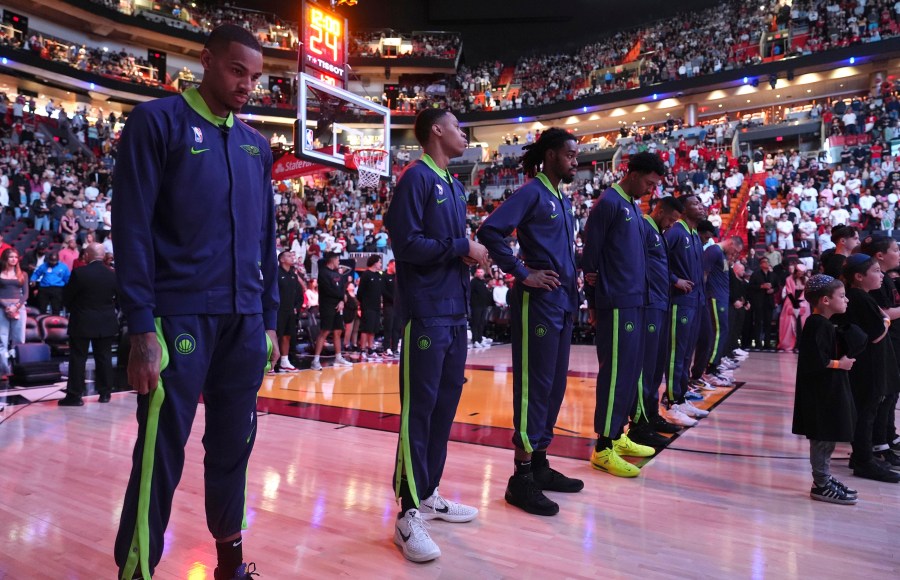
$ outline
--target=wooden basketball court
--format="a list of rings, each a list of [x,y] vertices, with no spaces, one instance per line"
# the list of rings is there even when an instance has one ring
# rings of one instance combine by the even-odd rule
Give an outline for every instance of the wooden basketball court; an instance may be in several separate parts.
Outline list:
[[[592,347],[573,347],[568,392],[550,451],[556,468],[587,483],[582,494],[548,494],[562,505],[558,517],[533,517],[504,503],[503,494],[511,469],[511,357],[508,345],[470,353],[464,391],[452,436],[441,494],[479,507],[480,515],[472,524],[431,523],[431,533],[444,555],[427,565],[406,562],[392,541],[395,505],[391,485],[399,407],[397,364],[365,363],[353,367],[266,377],[260,393],[259,433],[250,468],[245,558],[256,562],[262,578],[583,578],[614,577],[892,578],[900,576],[900,555],[895,547],[900,527],[900,486],[852,478],[845,462],[850,446],[840,444],[833,463],[835,475],[861,492],[858,506],[842,506],[814,502],[807,497],[811,481],[805,440],[790,434],[795,354],[753,354],[735,377],[747,383],[736,389],[719,389],[699,406],[713,409],[711,415],[673,440],[669,447],[645,463],[640,478],[626,481],[592,469],[589,464],[596,361]],[[122,393],[103,406],[92,396],[82,408],[57,408],[54,400],[9,407],[0,415],[0,578],[115,578],[111,552],[136,434],[134,394]],[[203,408],[201,404],[187,451],[187,462],[167,534],[167,549],[155,578],[200,580],[211,577],[216,555],[203,516],[202,453]]]

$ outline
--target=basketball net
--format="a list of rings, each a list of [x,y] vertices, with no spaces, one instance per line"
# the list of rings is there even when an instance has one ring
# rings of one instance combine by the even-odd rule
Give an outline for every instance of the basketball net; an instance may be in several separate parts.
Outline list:
[[[381,173],[386,170],[387,151],[378,149],[361,149],[353,152],[353,159],[358,172],[358,184],[360,188],[376,188],[380,185]]]

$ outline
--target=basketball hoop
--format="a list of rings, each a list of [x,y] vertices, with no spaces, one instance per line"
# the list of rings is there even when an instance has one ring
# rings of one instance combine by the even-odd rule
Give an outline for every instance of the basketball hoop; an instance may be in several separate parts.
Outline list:
[[[360,188],[378,188],[382,174],[387,171],[388,151],[379,149],[360,149],[353,152],[352,158],[358,172]]]

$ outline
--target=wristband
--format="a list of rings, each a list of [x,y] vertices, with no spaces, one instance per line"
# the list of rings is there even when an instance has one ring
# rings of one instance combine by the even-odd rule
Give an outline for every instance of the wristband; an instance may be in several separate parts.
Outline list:
[[[829,368],[834,369],[839,369],[840,367],[840,362],[837,360],[831,360],[829,364]]]

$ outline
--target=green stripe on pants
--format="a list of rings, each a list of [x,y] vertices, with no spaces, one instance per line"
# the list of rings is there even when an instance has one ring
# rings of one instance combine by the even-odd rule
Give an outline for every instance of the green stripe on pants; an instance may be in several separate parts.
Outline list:
[[[142,453],[141,473],[139,489],[138,509],[134,533],[128,558],[122,572],[122,580],[132,580],[139,566],[142,577],[146,580],[151,578],[149,567],[149,506],[160,410],[165,397],[165,393],[161,373],[167,368],[169,361],[169,354],[163,335],[161,318],[155,318],[157,339],[161,348],[160,375],[156,389],[149,393],[148,414],[145,425],[144,443]]]
[[[529,308],[530,294],[527,292],[523,292],[522,315],[522,346],[521,392],[519,433],[525,453],[532,453],[533,449],[530,443],[527,432],[529,388]]]
[[[715,335],[712,349],[708,363],[712,364],[716,357],[719,347],[720,334],[721,330],[719,321],[717,300],[712,297],[713,324],[715,328]]]
[[[647,417],[646,412],[644,407],[643,394],[643,373],[642,371],[637,382],[638,386],[638,402],[636,406],[636,411],[634,419],[636,423],[641,417]]]
[[[606,415],[603,437],[610,437],[610,426],[614,405],[618,368],[619,318],[619,309],[613,309],[612,347],[612,365],[609,392]]]
[[[673,304],[672,309],[672,314],[670,328],[670,355],[669,366],[667,374],[667,392],[670,405],[674,403],[674,370],[676,354],[676,340],[677,306]]]
[[[410,353],[413,347],[411,340],[411,321],[408,321],[404,330],[402,350],[403,362],[402,385],[402,394],[403,400],[401,417],[400,436],[398,446],[398,463],[395,476],[395,497],[399,499],[403,472],[405,471],[408,486],[415,506],[419,507],[419,499],[412,471],[411,451],[409,444],[409,414],[410,392]]]

